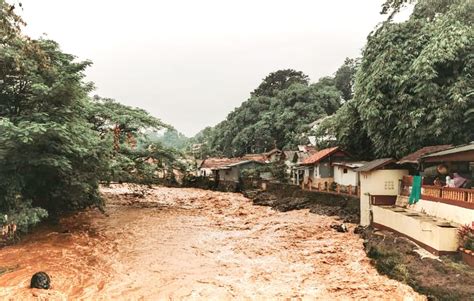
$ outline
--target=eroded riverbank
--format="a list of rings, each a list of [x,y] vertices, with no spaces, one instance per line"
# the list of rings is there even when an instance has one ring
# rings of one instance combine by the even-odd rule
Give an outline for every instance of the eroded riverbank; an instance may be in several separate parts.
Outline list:
[[[242,195],[201,190],[155,187],[142,198],[132,195],[125,185],[102,189],[107,202],[106,216],[94,210],[83,212],[64,219],[54,228],[44,226],[25,238],[21,243],[0,250],[0,266],[14,267],[12,271],[0,276],[0,299],[92,299],[96,300],[117,299],[145,300],[168,299],[281,299],[286,298],[317,299],[424,300],[409,287],[377,273],[365,255],[361,238],[351,233],[337,233],[328,226],[335,222],[334,217],[313,214],[306,210],[278,212],[266,207],[255,206]],[[32,290],[28,288],[30,276],[41,269],[52,275],[53,289],[48,291]]]

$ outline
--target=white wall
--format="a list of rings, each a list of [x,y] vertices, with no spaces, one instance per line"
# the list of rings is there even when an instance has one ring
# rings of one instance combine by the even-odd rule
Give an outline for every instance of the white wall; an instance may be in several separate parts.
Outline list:
[[[209,168],[200,168],[199,171],[199,176],[204,176],[211,177],[213,174],[211,169]]]
[[[421,199],[410,208],[420,212],[423,212],[431,216],[442,218],[456,223],[463,224],[467,224],[471,225],[474,220],[474,210],[444,203],[425,200]]]
[[[403,213],[393,211],[389,208],[385,208],[378,206],[373,206],[373,212],[374,218],[373,222],[387,227],[402,233],[439,251],[447,251],[452,252],[456,251],[458,247],[457,236],[457,229],[454,227],[440,227],[434,222],[418,218],[411,217]]]
[[[360,172],[360,202],[361,200],[360,208],[361,212],[360,217],[360,224],[364,226],[370,225],[371,221],[371,214],[370,195],[387,195],[396,196],[399,192],[399,181],[404,175],[408,175],[408,170],[385,170],[377,170],[370,172]]]
[[[334,166],[334,181],[338,184],[348,186],[348,185],[357,186],[358,184],[358,173],[351,169],[340,166]],[[344,173],[344,169],[347,169],[347,173]]]

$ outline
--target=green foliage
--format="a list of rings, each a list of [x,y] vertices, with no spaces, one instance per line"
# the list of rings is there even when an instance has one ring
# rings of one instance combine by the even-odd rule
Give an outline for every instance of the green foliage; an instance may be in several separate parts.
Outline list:
[[[444,144],[461,144],[474,140],[474,120],[464,113],[474,106],[474,100],[472,96],[472,81],[474,33],[472,26],[473,2],[466,0],[425,0],[417,3],[409,20],[402,23],[384,22],[368,39],[355,80],[354,99],[350,106],[338,113],[336,135],[341,144],[351,151],[355,148],[357,153],[361,147],[347,140],[348,134],[354,134],[354,128],[361,132],[356,140],[364,143],[362,148],[373,149],[374,154],[379,157],[392,156],[399,157],[427,145]],[[387,1],[396,9],[402,1]]]
[[[384,275],[388,275],[389,277],[406,283],[410,280],[410,276],[407,268],[404,262],[403,255],[396,251],[388,251],[380,247],[376,246],[372,246],[369,250],[367,254],[369,258],[375,259],[375,266],[378,272]]]
[[[288,88],[294,84],[300,84],[307,85],[309,82],[309,77],[302,72],[291,69],[286,69],[280,70],[270,73],[262,82],[252,93],[253,96],[274,96],[280,91],[284,90]]]
[[[148,136],[151,141],[158,142],[162,144],[163,146],[181,151],[183,151],[187,148],[189,143],[189,139],[183,134],[174,129],[167,129],[163,134],[155,133],[150,133]]]
[[[285,74],[287,70],[269,74],[262,84],[252,95],[249,100],[245,102],[228,115],[226,119],[215,127],[206,129],[191,141],[203,144],[202,152],[212,155],[238,156],[249,153],[265,152],[275,147],[282,148],[291,148],[301,143],[307,143],[307,141],[301,141],[301,133],[306,132],[310,123],[324,116],[332,114],[339,108],[341,100],[341,93],[335,86],[334,79],[329,77],[323,78],[313,84],[308,84],[306,77],[297,72],[299,80],[295,79],[283,81],[278,77],[275,83],[269,82],[278,74]],[[271,93],[262,93],[262,87],[271,87]]]
[[[92,84],[84,81],[84,72],[91,62],[77,62],[74,56],[62,52],[56,42],[49,40],[32,40],[22,35],[21,30],[22,20],[15,14],[12,6],[0,1],[0,108],[0,216],[8,215],[8,222],[23,232],[49,214],[53,216],[69,211],[102,204],[98,189],[99,181],[113,179],[116,174],[120,174],[128,180],[150,181],[154,166],[145,162],[145,158],[152,158],[162,166],[174,167],[177,156],[159,145],[154,145],[143,140],[138,141],[146,129],[160,129],[166,126],[158,119],[151,116],[143,110],[129,107],[108,99],[95,98],[91,100],[88,95],[93,88]]]
[[[474,251],[474,228],[469,225],[463,225],[458,229],[458,233],[459,245],[465,249]]]
[[[359,63],[357,59],[346,58],[343,65],[336,71],[334,78],[336,88],[341,92],[343,99],[347,101],[353,98],[353,94],[352,89],[356,72],[358,67],[358,63]]]

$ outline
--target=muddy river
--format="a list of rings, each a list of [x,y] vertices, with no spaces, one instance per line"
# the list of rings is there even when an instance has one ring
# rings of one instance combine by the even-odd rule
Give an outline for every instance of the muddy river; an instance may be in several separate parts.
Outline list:
[[[281,213],[266,207],[254,206],[249,200],[238,194],[213,192],[204,190],[155,187],[142,198],[129,194],[134,190],[129,186],[113,186],[102,190],[107,202],[106,214],[92,210],[64,218],[55,226],[41,226],[16,245],[0,249],[0,267],[8,267],[10,271],[0,276],[0,300],[6,300],[182,300],[229,300],[268,300],[293,298],[297,300],[350,300],[359,299],[382,300],[424,300],[409,287],[378,274],[366,258],[360,238],[352,233],[337,233],[329,227],[336,219],[302,210]],[[52,290],[28,289],[30,276],[37,271],[45,271],[52,276]]]

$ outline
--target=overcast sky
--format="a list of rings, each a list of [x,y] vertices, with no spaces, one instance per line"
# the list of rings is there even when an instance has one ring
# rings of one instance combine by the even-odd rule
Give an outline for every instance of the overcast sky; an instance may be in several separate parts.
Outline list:
[[[45,33],[50,38],[59,42],[63,50],[84,59],[92,60],[94,64],[87,72],[88,80],[95,82],[97,89],[94,94],[113,98],[127,105],[142,107],[190,137],[206,126],[214,125],[224,119],[226,115],[248,98],[249,94],[269,72],[285,68],[291,68],[305,72],[314,81],[323,76],[332,75],[347,57],[355,57],[359,55],[368,34],[385,17],[379,15],[383,0],[356,1],[352,0],[233,0],[168,0],[127,0],[22,0],[24,10],[22,14],[28,24],[26,32],[35,38]]]

